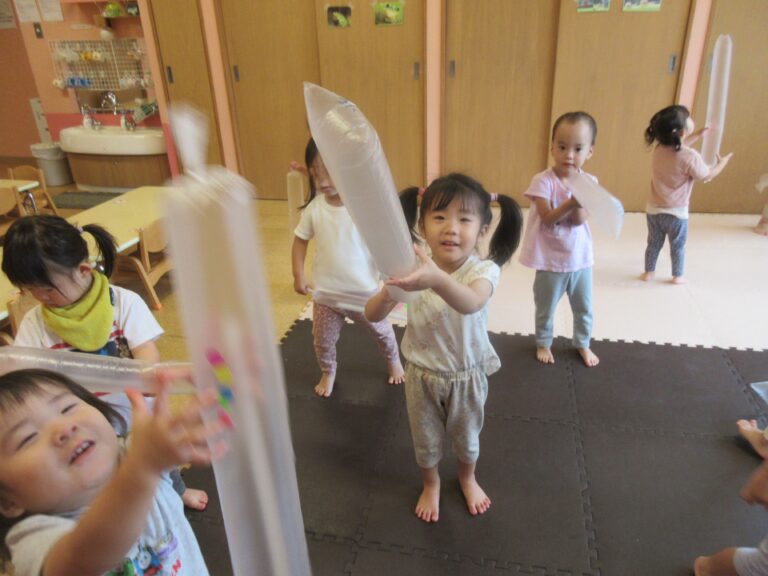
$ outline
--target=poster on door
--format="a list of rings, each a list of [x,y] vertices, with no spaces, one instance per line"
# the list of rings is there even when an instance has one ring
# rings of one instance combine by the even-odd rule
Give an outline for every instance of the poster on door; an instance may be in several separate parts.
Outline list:
[[[578,0],[577,8],[577,12],[606,12],[610,10],[610,4],[611,0]]]
[[[327,23],[329,27],[340,28],[347,28],[351,27],[352,7],[350,6],[327,6],[326,12],[327,18]]]
[[[374,16],[374,24],[377,26],[383,26],[402,25],[404,21],[404,15],[405,1],[393,1],[391,2],[373,2]]]
[[[623,0],[623,11],[628,12],[655,12],[660,11],[662,0]]]

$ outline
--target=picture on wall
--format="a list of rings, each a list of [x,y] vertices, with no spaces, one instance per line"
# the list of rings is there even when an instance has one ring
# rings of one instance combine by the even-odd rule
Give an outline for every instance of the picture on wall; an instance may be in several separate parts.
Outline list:
[[[352,10],[351,6],[327,6],[327,23],[329,27],[347,28],[351,26],[351,14]]]
[[[610,4],[611,0],[578,0],[577,12],[605,12],[610,10]]]
[[[623,11],[628,12],[655,12],[660,11],[662,0],[623,0]]]
[[[374,22],[376,26],[402,25],[404,21],[404,6],[405,2],[401,1],[394,1],[390,2],[373,2],[374,16]]]

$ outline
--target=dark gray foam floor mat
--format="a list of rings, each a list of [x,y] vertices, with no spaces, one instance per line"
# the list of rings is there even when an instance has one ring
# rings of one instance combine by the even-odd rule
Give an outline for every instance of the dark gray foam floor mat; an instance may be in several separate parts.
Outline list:
[[[372,575],[580,575],[623,576],[690,575],[693,558],[730,546],[754,546],[768,533],[768,512],[740,501],[739,490],[759,461],[735,441],[735,420],[746,417],[766,420],[766,407],[747,387],[753,381],[768,380],[768,352],[745,351],[594,341],[593,348],[602,360],[598,368],[586,369],[567,341],[558,338],[554,346],[556,365],[538,365],[532,336],[491,334],[504,367],[491,378],[477,475],[493,502],[488,514],[470,517],[456,480],[456,465],[448,445],[441,465],[442,487],[440,522],[426,525],[412,514],[421,486],[411,444],[402,387],[385,385],[386,368],[372,340],[358,326],[345,325],[338,349],[339,365],[336,390],[330,399],[315,398],[312,390],[320,375],[314,358],[310,321],[298,321],[282,343],[298,478],[308,544],[314,575]],[[210,508],[197,519],[189,513],[213,575],[230,574],[229,561],[221,558],[223,526]],[[201,487],[191,470],[184,475],[189,486]]]

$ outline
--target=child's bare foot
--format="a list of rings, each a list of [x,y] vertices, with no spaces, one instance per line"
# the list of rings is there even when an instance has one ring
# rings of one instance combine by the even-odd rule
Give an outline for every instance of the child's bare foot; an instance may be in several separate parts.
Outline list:
[[[314,391],[318,396],[325,397],[330,397],[333,390],[335,379],[335,374],[331,374],[323,373],[320,382],[315,386]]]
[[[402,384],[404,381],[404,369],[399,359],[396,362],[389,365],[388,370],[388,384]]]
[[[756,420],[739,420],[737,423],[740,435],[745,438],[756,452],[764,459],[768,459],[768,441],[765,437],[763,432],[758,426]]]
[[[590,348],[579,348],[578,351],[584,363],[588,367],[593,367],[599,365],[599,358],[592,352]]]
[[[645,272],[640,276],[640,280],[647,282],[652,280],[654,277],[655,272],[650,271],[652,272]]]
[[[438,522],[439,516],[440,482],[435,483],[425,483],[424,487],[416,506],[415,513],[418,518],[426,522]]]
[[[192,509],[202,511],[207,507],[209,497],[205,491],[191,488],[186,488],[181,497],[185,506]]]
[[[537,347],[536,354],[537,361],[547,364],[554,364],[555,361],[552,353],[550,347]]]
[[[465,479],[459,478],[460,485],[468,507],[469,513],[474,516],[485,513],[491,507],[491,501],[484,491],[477,482],[474,475]]]
[[[671,283],[673,284],[680,285],[685,284],[687,283],[687,279],[686,279],[682,276],[677,276],[672,278]]]

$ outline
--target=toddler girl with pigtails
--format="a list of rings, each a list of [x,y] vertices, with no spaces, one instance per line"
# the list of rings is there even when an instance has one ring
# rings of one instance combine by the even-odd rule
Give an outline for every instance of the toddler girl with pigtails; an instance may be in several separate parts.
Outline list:
[[[519,243],[522,227],[522,216],[518,204],[510,197],[490,195],[479,182],[463,174],[451,174],[433,181],[423,192],[418,188],[408,188],[401,193],[401,200],[409,228],[423,238],[430,253],[418,244],[413,246],[421,265],[407,277],[391,279],[385,284],[418,294],[407,306],[408,321],[402,344],[403,354],[407,360],[405,379],[406,402],[417,463],[421,470],[423,489],[415,508],[416,516],[427,523],[439,520],[440,480],[438,471],[445,435],[449,437],[459,465],[459,481],[470,515],[484,514],[492,503],[474,476],[479,453],[479,438],[484,418],[484,406],[488,392],[487,376],[499,370],[500,361],[488,338],[487,327],[489,301],[498,284],[500,267],[510,260]],[[383,319],[397,304],[384,286],[366,305],[366,317],[373,322]],[[488,257],[484,260],[478,253],[479,244],[489,229],[492,220],[491,203],[495,199],[501,208],[499,223],[491,239]]]

